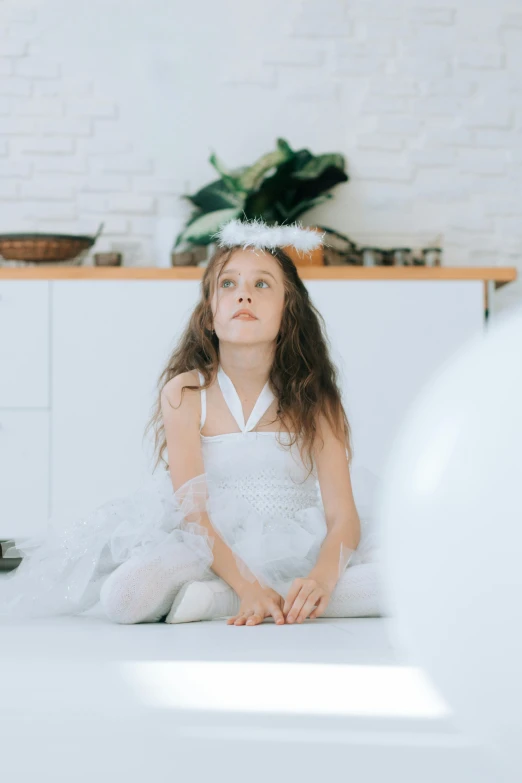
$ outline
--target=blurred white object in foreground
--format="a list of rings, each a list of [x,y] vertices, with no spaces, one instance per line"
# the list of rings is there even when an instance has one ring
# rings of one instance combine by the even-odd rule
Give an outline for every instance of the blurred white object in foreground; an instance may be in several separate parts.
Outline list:
[[[522,779],[522,744],[520,740],[522,708],[522,311],[518,310],[490,326],[481,338],[472,341],[445,365],[414,403],[388,457],[378,512],[383,530],[383,576],[393,632],[415,662],[425,667],[450,705],[461,728],[468,730],[499,757],[516,781]]]

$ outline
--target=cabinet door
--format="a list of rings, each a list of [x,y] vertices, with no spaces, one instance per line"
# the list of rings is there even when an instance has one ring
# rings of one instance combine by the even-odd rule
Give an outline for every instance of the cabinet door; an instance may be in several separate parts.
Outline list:
[[[49,508],[49,478],[48,457],[49,435],[49,411],[11,410],[0,409],[0,538],[9,539],[44,534],[47,525]]]
[[[199,281],[53,281],[52,352],[52,511],[84,514],[105,500],[136,490],[151,473],[151,438],[143,439],[144,429],[156,397],[157,380],[197,300]]]
[[[17,280],[19,281],[0,281],[0,408],[47,408],[49,404],[49,283],[45,281]]]
[[[411,404],[447,360],[468,341],[484,332],[483,282],[479,281],[367,281],[357,280],[340,282],[311,280],[306,282],[312,299],[324,317],[334,359],[339,369],[345,407],[353,431],[354,461],[381,475],[391,445]]]

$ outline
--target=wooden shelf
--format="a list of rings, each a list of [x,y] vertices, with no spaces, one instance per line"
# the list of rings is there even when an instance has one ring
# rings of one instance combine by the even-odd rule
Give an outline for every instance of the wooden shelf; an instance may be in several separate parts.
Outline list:
[[[402,280],[474,280],[494,282],[496,288],[517,280],[517,269],[513,267],[381,267],[337,266],[301,266],[298,271],[302,279],[335,280],[381,280],[385,281]],[[188,280],[201,279],[204,267],[175,267],[169,268],[147,267],[102,267],[82,265],[76,266],[45,265],[39,266],[17,267],[0,266],[0,280],[163,280]]]

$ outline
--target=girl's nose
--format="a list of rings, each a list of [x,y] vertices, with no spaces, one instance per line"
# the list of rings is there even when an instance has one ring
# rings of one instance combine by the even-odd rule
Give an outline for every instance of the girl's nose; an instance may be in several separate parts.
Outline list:
[[[242,302],[246,300],[250,302],[252,301],[251,291],[246,283],[244,283],[238,288],[237,293],[237,298],[238,302]]]

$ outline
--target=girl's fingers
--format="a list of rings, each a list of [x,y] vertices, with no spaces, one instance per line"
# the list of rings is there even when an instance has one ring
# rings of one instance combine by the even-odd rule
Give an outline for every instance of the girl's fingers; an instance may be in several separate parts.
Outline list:
[[[283,624],[285,623],[285,619],[280,607],[276,604],[271,611],[272,616],[276,624]]]
[[[291,608],[287,618],[289,622],[296,621],[308,597],[312,591],[308,588],[303,587],[296,598],[292,607]]]
[[[257,613],[253,613],[248,619],[246,623],[246,624],[251,625],[253,625],[258,624],[262,622],[264,618],[261,614]]]
[[[314,590],[310,595],[304,604],[299,615],[298,614],[297,622],[303,622],[314,608],[320,596],[320,590]]]
[[[237,612],[239,613],[234,616],[230,617],[227,621],[227,623],[232,623],[244,616],[244,612]]]
[[[319,602],[318,606],[314,610],[310,616],[310,618],[314,618],[319,616],[323,614],[329,602],[328,597],[323,597]]]
[[[301,588],[300,583],[295,579],[290,588],[286,597],[283,609],[284,615],[288,612],[292,606]]]
[[[231,617],[227,622],[229,624],[235,623],[245,617],[245,613],[244,612],[240,612],[235,616]]]
[[[239,619],[240,619],[241,622],[235,624],[237,624],[244,625],[254,614],[254,610],[250,609],[242,613]]]
[[[317,615],[319,608],[320,604],[320,600],[318,603],[316,600],[316,605],[313,609],[309,616],[311,620],[312,619],[318,616]]]

